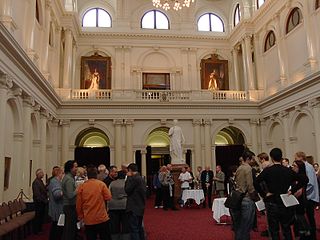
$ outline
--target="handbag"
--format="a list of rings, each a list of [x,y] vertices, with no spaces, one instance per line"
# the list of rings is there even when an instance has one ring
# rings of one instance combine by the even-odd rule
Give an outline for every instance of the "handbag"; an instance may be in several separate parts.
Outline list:
[[[228,195],[224,204],[225,206],[226,207],[230,209],[239,209],[241,208],[241,204],[243,199],[245,195],[246,194],[237,190],[232,190],[230,194]]]

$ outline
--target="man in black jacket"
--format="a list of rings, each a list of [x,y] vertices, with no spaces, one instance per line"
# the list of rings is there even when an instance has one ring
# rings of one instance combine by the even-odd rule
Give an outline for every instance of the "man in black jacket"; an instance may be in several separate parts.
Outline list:
[[[145,183],[143,179],[138,172],[138,168],[135,163],[131,163],[128,168],[127,178],[125,184],[125,191],[127,195],[127,200],[126,211],[128,214],[130,229],[131,240],[143,240],[145,239],[144,235],[144,231],[142,225],[146,199],[146,187]]]
[[[206,205],[206,197],[208,201],[208,207],[211,208],[212,206],[212,190],[214,174],[212,170],[210,170],[210,166],[206,166],[204,170],[201,173],[201,180],[202,188],[204,192],[205,199],[203,202],[203,206],[205,209]]]

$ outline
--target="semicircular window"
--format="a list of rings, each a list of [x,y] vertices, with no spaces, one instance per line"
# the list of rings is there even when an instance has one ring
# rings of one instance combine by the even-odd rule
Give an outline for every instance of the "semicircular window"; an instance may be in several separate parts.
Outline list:
[[[83,17],[82,22],[82,26],[85,27],[111,27],[111,23],[112,23],[110,15],[108,12],[101,8],[94,8],[87,10]]]
[[[302,21],[303,17],[300,9],[298,8],[294,8],[290,13],[288,19],[286,27],[286,33],[288,33],[298,26]]]
[[[166,15],[160,11],[156,10],[152,10],[147,12],[142,16],[141,23],[141,28],[146,29],[157,29],[162,30],[169,29],[169,21]]]
[[[274,46],[276,42],[276,38],[274,33],[273,31],[269,31],[269,33],[267,35],[265,42],[264,50],[265,52],[269,50],[270,48]]]
[[[198,30],[201,31],[205,31],[220,32],[224,32],[224,24],[221,18],[215,14],[213,13],[207,13],[200,16],[200,18],[198,20]]]

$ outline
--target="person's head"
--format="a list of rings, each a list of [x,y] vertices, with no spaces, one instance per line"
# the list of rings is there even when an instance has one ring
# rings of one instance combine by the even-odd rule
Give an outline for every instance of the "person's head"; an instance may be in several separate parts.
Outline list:
[[[104,164],[100,164],[98,167],[98,172],[101,173],[106,173],[106,166]]]
[[[301,174],[306,175],[306,171],[305,164],[303,161],[299,160],[295,160],[292,165],[292,170],[296,172],[297,173]]]
[[[66,162],[64,166],[64,170],[65,174],[70,173],[75,176],[77,172],[77,165],[76,161],[72,160],[70,160]]]
[[[197,169],[198,172],[201,172],[202,171],[202,167],[200,166],[198,166]]]
[[[176,119],[173,120],[173,124],[175,127],[178,123],[178,120]]]
[[[287,158],[282,158],[281,163],[283,166],[288,167],[290,166],[289,161],[289,159]]]
[[[167,170],[170,171],[172,170],[172,165],[171,164],[167,164]]]
[[[137,174],[138,172],[138,168],[137,164],[133,163],[132,163],[128,165],[128,174],[127,172],[128,176],[132,176]]]
[[[255,161],[255,155],[252,151],[248,150],[245,150],[242,155],[243,161],[249,163],[253,161]]]
[[[304,152],[300,151],[296,153],[295,156],[295,160],[301,160],[305,162],[306,160],[306,154]]]
[[[118,170],[116,166],[115,165],[111,165],[113,166],[110,166],[109,171],[109,177],[113,178],[113,179],[117,178],[118,174]]]
[[[127,166],[128,168],[128,164],[126,163],[122,163],[121,166],[121,171],[124,171],[122,172],[127,173],[128,171]]]
[[[280,148],[273,148],[270,152],[270,154],[269,154],[273,162],[281,163],[282,156],[282,152]]]
[[[269,157],[267,153],[263,152],[257,155],[257,156],[259,160],[259,161],[261,164],[266,161],[269,161]]]
[[[182,173],[184,173],[188,170],[187,169],[186,167],[182,167],[181,169]]]
[[[38,170],[37,168],[35,175],[36,173],[36,178],[41,179],[44,177],[44,173],[42,169],[40,167]]]
[[[206,166],[205,169],[207,171],[211,170],[210,169],[210,166]]]
[[[159,171],[162,172],[166,172],[167,171],[167,167],[165,166],[161,166]]]
[[[52,169],[52,176],[55,177],[56,177],[56,174],[54,173],[56,173],[59,168],[60,170],[60,167],[58,166],[54,166]]]
[[[96,179],[97,177],[98,171],[96,167],[92,166],[88,166],[86,172],[87,170],[87,175],[88,179]]]
[[[220,172],[221,171],[221,167],[222,166],[218,165],[216,167],[216,172]]]
[[[87,173],[86,169],[82,167],[78,167],[77,169],[76,176],[84,178],[87,174]]]
[[[319,170],[319,164],[318,163],[314,163],[313,166],[316,172],[317,171]]]

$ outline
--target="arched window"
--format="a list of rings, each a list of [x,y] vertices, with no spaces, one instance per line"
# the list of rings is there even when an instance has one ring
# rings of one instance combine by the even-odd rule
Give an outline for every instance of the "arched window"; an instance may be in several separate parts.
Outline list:
[[[298,8],[294,8],[290,13],[287,22],[286,29],[286,33],[288,33],[292,30],[298,25],[302,22],[302,14],[300,9]]]
[[[169,21],[166,15],[160,11],[156,10],[152,10],[147,12],[143,15],[143,16],[141,20],[141,28],[146,29],[169,29]]]
[[[316,0],[315,3],[315,9],[318,9],[320,6],[320,0]]]
[[[40,11],[39,6],[40,8],[38,0],[36,0],[36,4],[35,15],[36,19],[40,25]]]
[[[276,42],[276,38],[274,33],[273,31],[269,31],[265,40],[264,50],[265,52],[269,50],[270,48],[274,46]]]
[[[265,0],[257,0],[257,7],[258,9],[264,4]]]
[[[103,9],[99,8],[92,8],[85,13],[82,20],[82,26],[85,27],[111,27],[111,18],[108,12]]]
[[[198,30],[201,31],[209,31],[220,32],[224,32],[224,26],[223,22],[220,17],[212,13],[206,13],[199,18],[198,23]]]
[[[235,26],[240,22],[241,18],[240,4],[238,3],[235,8],[234,13],[234,20],[233,18],[234,22],[234,26]]]

